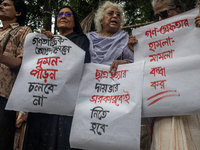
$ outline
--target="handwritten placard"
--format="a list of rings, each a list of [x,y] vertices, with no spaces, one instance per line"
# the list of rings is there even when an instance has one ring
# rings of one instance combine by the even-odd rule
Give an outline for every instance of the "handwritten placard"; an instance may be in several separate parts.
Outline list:
[[[45,35],[41,34],[32,33],[27,35],[25,42],[24,52],[22,65],[7,104],[6,109],[11,110],[18,110],[29,112],[37,112],[53,114],[66,115],[73,115],[74,110],[77,97],[78,89],[79,84],[82,72],[84,62],[84,58],[85,52],[68,39],[62,36],[55,36],[49,40]]]
[[[124,149],[129,150],[139,150],[140,131],[141,113],[142,89],[143,75],[144,61],[133,64],[119,65],[116,74],[114,75],[108,72],[109,66],[105,65],[95,64],[85,64],[84,70],[79,90],[79,94],[75,110],[70,137],[70,145],[74,148],[97,150],[107,149],[112,150],[120,150]]]
[[[195,27],[194,19],[198,14],[198,9],[194,9],[192,10],[178,15],[141,28],[134,29],[132,34],[135,35],[139,42],[135,45],[135,61],[145,60],[146,62],[144,74],[143,95],[143,117],[165,116],[176,115],[184,115],[191,114],[200,113],[200,107],[199,109],[200,101],[200,81],[199,77],[200,71],[200,51],[199,49],[200,45],[199,41],[200,35],[200,28]]]

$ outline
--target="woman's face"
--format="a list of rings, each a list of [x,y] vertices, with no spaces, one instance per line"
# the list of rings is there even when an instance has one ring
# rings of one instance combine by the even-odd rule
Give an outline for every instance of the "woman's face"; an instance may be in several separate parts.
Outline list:
[[[57,26],[59,30],[65,29],[66,30],[73,30],[74,25],[75,26],[73,13],[72,12],[69,8],[64,8],[60,10],[58,15],[57,18]]]
[[[108,7],[104,12],[104,15],[102,21],[101,19],[101,24],[104,32],[105,29],[105,31],[114,32],[114,33],[118,31],[121,25],[121,21],[120,12],[116,7],[112,6]]]
[[[159,14],[164,11],[168,10],[168,17],[166,18],[169,18],[173,16],[177,15],[181,13],[180,10],[180,8],[172,9],[169,8],[166,2],[159,2],[155,4],[154,8],[154,12],[155,16],[157,14]],[[163,20],[163,18],[159,16],[159,21]]]

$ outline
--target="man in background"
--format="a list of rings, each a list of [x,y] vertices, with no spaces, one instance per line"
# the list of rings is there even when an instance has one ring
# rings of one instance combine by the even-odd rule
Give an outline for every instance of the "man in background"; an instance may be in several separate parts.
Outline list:
[[[23,48],[26,35],[31,32],[32,32],[30,28],[22,26],[24,23],[26,18],[27,10],[25,3],[21,0],[4,0],[0,6],[0,19],[4,25],[0,30],[0,150],[13,150],[14,136],[15,132],[15,128],[16,112],[12,111],[5,110],[6,103],[10,94],[22,61]]]

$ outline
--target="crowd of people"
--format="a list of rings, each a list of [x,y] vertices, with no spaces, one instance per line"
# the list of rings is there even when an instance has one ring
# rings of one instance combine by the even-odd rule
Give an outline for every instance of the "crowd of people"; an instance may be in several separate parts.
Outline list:
[[[15,126],[20,124],[27,119],[27,122],[24,136],[20,137],[22,140],[15,140],[15,142],[19,142],[16,149],[31,150],[65,150],[72,149],[69,142],[70,132],[73,116],[66,116],[38,113],[27,113],[21,119],[16,121],[16,112],[5,110],[5,106],[10,94],[22,61],[24,42],[27,34],[32,32],[30,28],[26,26],[23,26],[26,18],[27,11],[26,4],[21,0],[4,0],[0,6],[0,19],[4,25],[0,30],[0,85],[0,102],[0,150],[9,150],[13,149],[16,127]],[[59,9],[56,18],[56,26],[59,32],[59,34],[66,37],[85,51],[85,63],[94,63],[108,65],[110,66],[109,72],[115,74],[117,70],[118,65],[121,65],[134,62],[134,46],[139,41],[133,36],[129,36],[126,32],[121,29],[125,22],[124,9],[118,4],[106,0],[98,9],[95,15],[94,22],[95,22],[96,32],[91,32],[85,35],[82,30],[76,13],[70,6],[64,6]],[[192,150],[196,150],[200,149],[200,121],[199,123],[200,115],[196,114],[195,115],[159,117],[152,119],[152,142],[150,148],[152,150],[181,150],[185,149]],[[152,19],[156,22],[179,14],[187,10],[180,0],[153,0],[152,4],[155,15]],[[49,31],[42,29],[41,33],[46,35],[49,39],[55,36]],[[197,16],[194,20],[196,27],[200,27],[200,16]]]

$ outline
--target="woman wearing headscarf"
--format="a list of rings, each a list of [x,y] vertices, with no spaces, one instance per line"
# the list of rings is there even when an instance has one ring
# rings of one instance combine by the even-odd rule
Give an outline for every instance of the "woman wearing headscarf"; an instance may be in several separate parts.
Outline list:
[[[108,71],[113,71],[111,72],[115,73],[117,69],[117,66],[121,64],[132,63],[134,60],[134,53],[130,50],[128,46],[129,36],[125,31],[120,30],[120,28],[124,25],[125,21],[124,11],[123,11],[122,7],[118,4],[107,1],[103,4],[103,5],[99,6],[94,19],[97,32],[91,32],[87,34],[87,36],[90,42],[90,46],[89,50],[91,55],[91,62],[100,64],[111,65],[110,70]],[[136,44],[137,41],[134,36],[134,41]]]
[[[57,23],[55,25],[58,30],[60,35],[67,37],[69,39],[74,43],[84,50],[86,52],[85,59],[85,63],[89,63],[90,61],[90,54],[88,50],[89,48],[89,42],[85,34],[84,35],[76,13],[71,7],[67,6],[63,6],[58,12],[58,16],[57,14],[55,22]],[[54,36],[52,32],[48,31],[47,32],[44,28],[43,30],[42,28],[41,33],[46,34],[48,38],[52,38]]]
[[[72,120],[72,116],[66,116],[54,115],[38,113],[29,113],[27,124],[26,132],[24,140],[24,144],[23,149],[26,150],[66,150],[70,149],[69,138]],[[76,13],[73,9],[68,6],[63,6],[65,7],[60,8],[56,17],[56,27],[58,28],[60,35],[62,35],[66,37],[77,45],[81,48],[86,52],[85,59],[85,63],[89,63],[90,61],[90,55],[88,50],[89,48],[89,42],[87,38],[83,33]],[[50,38],[54,36],[53,35],[50,31],[46,31],[44,28],[41,32],[45,34]]]
[[[159,117],[155,118],[153,127],[152,138],[151,150],[200,150],[200,115],[196,114],[196,115],[179,116]],[[185,6],[182,4],[180,0],[153,0],[152,3],[154,11],[155,16],[154,17],[154,21],[159,21],[168,18],[172,17],[179,14],[185,10]],[[200,24],[199,16],[195,20],[196,26],[199,26]]]

